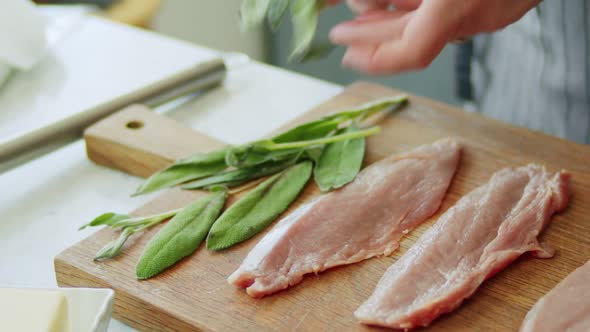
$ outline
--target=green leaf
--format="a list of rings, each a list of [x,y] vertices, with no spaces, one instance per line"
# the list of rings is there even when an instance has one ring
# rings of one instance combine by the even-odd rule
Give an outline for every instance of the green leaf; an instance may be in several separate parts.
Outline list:
[[[174,165],[182,166],[183,165],[196,165],[194,164],[203,165],[208,165],[217,164],[220,162],[224,161],[226,152],[232,147],[228,145],[218,149],[209,152],[203,153],[197,153],[190,156],[186,158],[178,160]]]
[[[362,121],[380,112],[387,111],[393,111],[406,104],[408,99],[406,95],[399,95],[401,96],[388,97],[369,102],[361,105],[356,108],[333,114],[326,117],[323,119],[330,120],[339,119],[343,122],[348,120],[352,120],[358,122]]]
[[[339,188],[354,180],[361,168],[365,152],[365,137],[358,137],[360,138],[351,139],[328,144],[324,148],[314,171],[314,178],[320,189],[324,192]],[[343,133],[358,131],[358,127],[354,125],[340,131]]]
[[[159,173],[147,180],[134,194],[134,196],[148,193],[167,188],[193,180],[209,176],[217,173],[225,169],[226,167],[225,163],[221,163],[213,166],[180,166],[169,169],[161,173]]]
[[[208,153],[194,155],[190,157],[177,162],[163,170],[156,173],[149,177],[137,190],[133,195],[139,195],[167,188],[189,181],[201,178],[215,174],[223,170],[227,167],[225,161],[225,156],[229,146],[224,148]]]
[[[313,148],[309,148],[305,150],[303,155],[304,157],[305,158],[311,160],[315,163],[319,162],[319,159],[322,153],[323,148],[321,147],[315,147]]]
[[[228,191],[228,187],[224,185],[214,185],[207,188],[211,193],[223,192],[227,192]]]
[[[303,55],[300,58],[296,59],[297,62],[302,63],[309,61],[316,60],[323,58],[329,55],[329,54],[337,47],[329,42],[313,42],[310,46],[308,51]]]
[[[276,143],[282,143],[314,139],[324,137],[337,129],[341,121],[338,119],[322,119],[309,122],[295,127],[285,132],[273,137],[272,141]]]
[[[272,31],[277,31],[284,16],[287,10],[290,0],[275,0],[270,2],[270,5],[268,9],[267,16],[268,24]]]
[[[105,245],[102,249],[98,251],[93,260],[102,260],[111,258],[115,257],[120,254],[123,246],[129,237],[135,233],[134,229],[130,228],[124,228],[119,237]]]
[[[321,145],[345,140],[372,135],[380,132],[380,127],[374,126],[369,128],[351,132],[340,133],[336,135],[326,137],[317,139],[294,142],[280,143],[276,143],[271,140],[259,141],[256,144],[256,149],[274,151],[298,148],[312,148]]]
[[[231,187],[249,180],[251,180],[266,176],[282,171],[292,165],[296,162],[296,158],[286,160],[277,162],[269,162],[249,167],[240,168],[233,170],[220,173],[209,177],[194,181],[181,187],[188,190],[199,189],[216,185],[224,185]]]
[[[199,200],[185,207],[177,214],[149,241],[136,266],[136,275],[138,279],[147,279],[156,275],[175,264],[182,259],[192,254],[200,245],[207,235],[211,227],[219,215],[224,205],[227,194],[225,191],[218,191]]]
[[[153,215],[138,217],[122,219],[112,224],[111,227],[117,228],[132,227],[137,227],[156,224],[161,222],[172,217],[180,211],[180,209],[176,209]]]
[[[335,113],[324,117],[320,119],[302,124],[273,137],[272,141],[276,143],[284,143],[322,138],[332,133],[347,121],[363,120],[379,112],[398,107],[404,105],[407,101],[407,96],[395,96],[381,99],[361,105],[356,108]]]
[[[203,189],[212,192],[218,191],[222,189],[229,192],[231,188],[238,187],[250,181],[246,180],[237,180],[239,181],[234,181],[228,182],[221,184],[215,184],[210,186],[206,186],[201,189]],[[184,189],[187,190],[192,190],[190,189]]]
[[[241,159],[240,155],[247,153],[249,149],[247,148],[243,149],[245,148],[237,149],[240,147],[233,147],[229,149],[228,149],[226,154],[225,157],[225,164],[229,166],[235,167],[240,163]]]
[[[256,26],[260,25],[264,20],[271,0],[243,0],[241,4],[241,9],[240,11],[242,27],[245,29],[249,29]]]
[[[99,260],[115,257],[119,254],[126,240],[135,233],[140,232],[176,215],[181,209],[176,209],[153,215],[142,217],[135,217],[133,218],[126,215],[119,215],[111,213],[104,214],[95,219],[101,224],[110,226],[113,228],[118,228],[123,229],[118,239],[111,241],[100,250],[96,255],[94,259]]]
[[[293,44],[291,53],[289,57],[289,61],[296,61],[302,57],[307,53],[314,38],[318,24],[319,13],[324,5],[325,0],[293,0],[291,7],[291,17],[293,25]]]
[[[267,179],[228,208],[213,225],[207,238],[207,250],[223,250],[252,237],[264,229],[278,217],[295,200],[310,178],[313,165],[311,161],[305,161],[286,169],[286,170]]]
[[[94,219],[90,222],[82,226],[77,230],[81,230],[87,227],[93,227],[103,225],[111,226],[116,223],[122,220],[128,219],[131,218],[127,215],[114,213],[113,212],[110,212],[102,214]]]
[[[264,164],[270,162],[277,162],[289,159],[292,159],[301,153],[301,149],[294,149],[274,151],[262,150],[262,151],[251,148],[245,153],[243,155],[233,166],[238,168],[249,167]]]

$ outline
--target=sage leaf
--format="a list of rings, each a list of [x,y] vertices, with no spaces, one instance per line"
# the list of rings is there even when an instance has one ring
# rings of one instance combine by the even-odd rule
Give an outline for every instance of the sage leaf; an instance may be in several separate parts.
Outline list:
[[[178,160],[174,165],[182,166],[183,165],[196,165],[194,164],[203,165],[207,165],[216,164],[220,162],[224,161],[227,150],[231,148],[229,145],[209,152],[203,153],[197,153],[190,156],[186,158]]]
[[[297,62],[302,63],[309,61],[323,58],[329,55],[329,54],[337,47],[329,42],[313,42],[310,46],[307,52],[298,59],[297,58]]]
[[[361,168],[365,152],[365,137],[356,138],[327,144],[324,148],[316,165],[314,172],[314,178],[321,191],[324,192],[339,188],[354,180]],[[340,131],[342,133],[347,133],[360,130],[354,125]]]
[[[212,176],[191,182],[181,187],[188,190],[200,189],[216,185],[224,185],[231,187],[241,184],[246,181],[255,179],[273,174],[281,171],[296,163],[296,158],[286,160],[277,162],[269,162],[259,165],[248,167],[240,168],[233,170],[220,173]]]
[[[289,61],[297,61],[303,57],[307,53],[314,38],[318,24],[319,13],[324,5],[325,0],[293,0],[291,7],[291,17],[293,25],[293,44],[291,53],[289,57]]]
[[[101,260],[117,256],[120,252],[125,242],[131,235],[144,230],[172,217],[182,209],[177,209],[158,214],[142,217],[131,217],[126,215],[111,213],[106,213],[96,218],[90,223],[82,227],[88,226],[107,225],[113,228],[120,228],[122,231],[119,237],[105,245],[96,255],[94,259],[97,260]]]
[[[102,260],[115,257],[120,254],[123,246],[129,237],[135,233],[134,228],[124,228],[118,238],[110,242],[97,252],[93,260]]]
[[[87,227],[92,227],[104,225],[111,226],[116,223],[122,220],[128,219],[131,218],[127,215],[114,213],[113,212],[110,212],[102,214],[94,219],[90,222],[82,226],[77,230],[81,230]]]
[[[324,137],[337,129],[341,121],[335,118],[322,119],[302,124],[273,137],[271,140],[276,143],[282,143],[314,139]]]
[[[240,11],[242,27],[244,29],[249,29],[253,27],[257,26],[264,22],[265,17],[270,4],[271,0],[243,0],[241,4],[241,9]]]
[[[401,94],[400,96],[388,97],[369,102],[361,105],[356,108],[336,113],[325,117],[324,120],[339,120],[341,123],[350,120],[360,122],[380,112],[391,111],[395,110],[407,103],[407,96]]]
[[[114,228],[133,227],[137,227],[155,224],[157,224],[163,221],[172,217],[180,211],[180,209],[176,209],[157,214],[141,217],[137,217],[122,219],[110,225]]]
[[[234,164],[231,166],[238,167],[247,167],[254,166],[262,164],[269,162],[276,162],[285,160],[292,159],[301,153],[301,149],[296,149],[273,151],[264,150],[262,151],[256,151],[253,149],[249,149],[247,153],[246,153]]]
[[[232,148],[228,150],[225,156],[225,163],[229,166],[231,166],[236,167],[240,162],[242,158],[239,156],[248,152],[248,149],[243,149],[243,151],[238,152],[238,147],[234,148]]]
[[[201,178],[215,174],[223,170],[227,167],[225,159],[228,147],[227,147],[207,153],[196,154],[188,158],[180,160],[167,168],[152,175],[139,187],[133,195],[135,196],[167,188],[189,181]]]
[[[219,215],[225,203],[227,193],[224,191],[217,191],[185,207],[179,212],[150,240],[143,252],[136,266],[136,275],[138,279],[148,279],[158,274],[194,252],[205,238],[211,227]]]
[[[272,0],[268,9],[267,16],[268,24],[272,31],[277,31],[284,16],[287,10],[289,4],[289,0]]]
[[[152,192],[177,185],[189,181],[201,178],[215,174],[225,169],[226,167],[225,163],[218,163],[220,164],[201,166],[197,165],[193,166],[189,165],[179,166],[175,166],[151,177],[141,185],[133,195],[135,196]]]
[[[307,159],[311,160],[315,163],[319,162],[320,157],[323,149],[321,148],[323,147],[316,147],[312,148],[309,148],[304,151],[304,157]]]
[[[381,129],[377,126],[373,126],[365,129],[360,129],[356,131],[340,133],[336,135],[324,137],[317,139],[283,143],[276,143],[271,140],[259,141],[256,143],[258,149],[263,150],[274,151],[298,148],[312,148],[317,146],[360,137],[373,135],[379,133]]]
[[[302,124],[273,137],[271,140],[276,143],[284,143],[296,141],[310,140],[324,137],[340,128],[341,125],[348,121],[361,121],[379,112],[403,106],[407,101],[407,96],[403,96],[390,97],[381,99],[361,105],[356,108],[339,112],[325,116],[320,119]]]
[[[213,225],[207,238],[207,250],[223,250],[252,237],[264,229],[278,217],[294,201],[305,186],[311,176],[313,163],[309,161],[303,161],[267,179],[228,208]]]

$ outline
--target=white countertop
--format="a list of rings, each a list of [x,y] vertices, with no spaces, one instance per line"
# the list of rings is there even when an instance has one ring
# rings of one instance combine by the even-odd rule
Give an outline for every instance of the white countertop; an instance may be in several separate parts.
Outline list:
[[[50,48],[44,58],[30,70],[15,72],[0,89],[0,147],[23,139],[32,132],[53,132],[52,136],[64,128],[64,124],[76,114],[94,112],[97,107],[136,93],[157,82],[187,71],[198,64],[219,57],[218,52],[161,36],[147,31],[115,23],[96,17],[78,13],[78,15],[52,15],[55,25],[60,26],[59,22],[64,21],[61,25],[65,26],[61,39]]]
[[[140,184],[141,179],[93,164],[86,158],[83,141],[78,141],[57,151],[0,175],[0,286],[21,286],[43,288],[56,286],[53,264],[53,257],[67,247],[91,234],[93,230],[77,231],[78,226],[99,214],[108,211],[128,212],[141,205],[152,197],[129,198],[129,194]],[[340,91],[339,86],[257,63],[249,63],[230,70],[224,85],[170,113],[169,116],[211,136],[230,143],[238,143],[258,138]],[[132,329],[114,320],[109,331],[127,331]],[[21,91],[22,97],[35,98],[31,91]],[[137,48],[132,39],[126,47]],[[128,77],[134,77],[139,73],[129,72]],[[10,119],[18,124],[22,119]],[[167,40],[162,37],[162,41],[165,45]],[[17,115],[26,118],[28,114]]]

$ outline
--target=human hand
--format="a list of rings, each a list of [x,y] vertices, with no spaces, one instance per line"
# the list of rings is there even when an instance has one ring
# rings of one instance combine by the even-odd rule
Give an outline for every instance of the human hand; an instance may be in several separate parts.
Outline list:
[[[347,0],[348,5],[359,15],[353,20],[339,24],[332,29],[330,37],[333,43],[347,46],[347,50],[342,60],[342,65],[369,74],[390,74],[427,67],[442,50],[447,43],[455,40],[472,36],[479,33],[496,31],[518,20],[529,10],[535,7],[541,0],[377,0]],[[329,4],[338,4],[341,0],[328,0]],[[392,5],[395,9],[389,10]]]

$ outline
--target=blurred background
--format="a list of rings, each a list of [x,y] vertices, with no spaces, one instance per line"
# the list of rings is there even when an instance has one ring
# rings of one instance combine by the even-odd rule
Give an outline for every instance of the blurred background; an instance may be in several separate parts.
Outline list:
[[[448,47],[427,70],[391,77],[364,77],[340,66],[340,60],[344,52],[342,48],[336,49],[326,58],[302,64],[289,64],[287,60],[290,45],[291,27],[288,20],[284,21],[277,34],[273,34],[268,31],[241,33],[238,27],[238,13],[241,0],[170,0],[161,2],[161,7],[155,15],[151,25],[152,29],[161,33],[213,48],[229,51],[238,51],[246,53],[258,60],[325,80],[341,84],[346,84],[359,79],[375,81],[417,94],[426,96],[449,103],[459,104],[454,95],[453,64],[453,46]],[[329,29],[337,23],[352,17],[352,13],[344,6],[338,6],[324,11],[320,20],[318,38],[327,39]],[[217,15],[210,15],[213,11]]]
[[[341,47],[332,52],[328,57],[301,64],[292,64],[287,62],[289,51],[291,32],[291,27],[288,20],[284,21],[278,32],[274,34],[264,28],[244,33],[239,28],[239,9],[241,0],[119,0],[64,0],[60,1],[40,0],[37,3],[92,3],[100,6],[103,15],[113,20],[155,31],[162,34],[200,45],[224,51],[233,51],[242,52],[257,60],[332,82],[344,85],[359,79],[374,81],[452,104],[458,104],[458,99],[454,96],[453,46],[449,46],[444,51],[427,70],[389,77],[365,77],[346,69],[341,68],[340,60],[344,51]],[[321,16],[318,38],[327,40],[328,30],[335,24],[352,17],[352,13],[343,5],[325,10]]]

